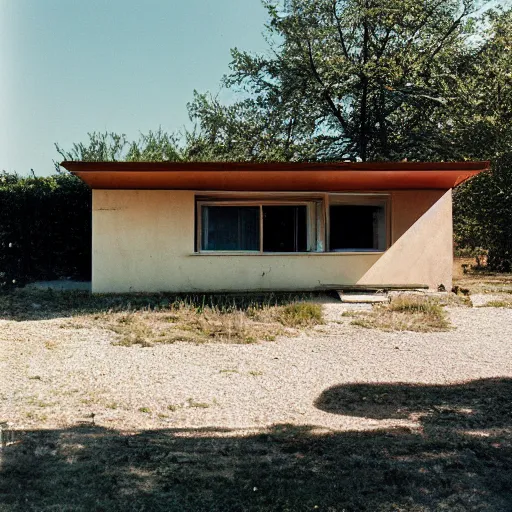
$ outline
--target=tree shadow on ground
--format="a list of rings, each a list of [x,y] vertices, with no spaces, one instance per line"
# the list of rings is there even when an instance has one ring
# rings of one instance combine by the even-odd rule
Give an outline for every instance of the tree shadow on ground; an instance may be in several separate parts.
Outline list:
[[[463,428],[491,428],[510,427],[512,423],[512,379],[483,379],[462,384],[446,385],[432,385],[401,383],[364,383],[346,384],[332,387],[324,391],[316,401],[315,406],[325,412],[376,419],[406,419],[414,415],[420,415],[423,426],[430,425]]]
[[[0,293],[0,319],[17,321],[38,320],[43,320],[81,315],[115,312],[149,310],[163,310],[184,305],[193,307],[200,312],[205,308],[212,307],[224,311],[245,311],[251,308],[258,308],[268,306],[284,305],[299,301],[325,297],[326,293],[322,292],[230,293],[218,293],[204,294],[182,293],[178,294],[168,293],[92,294],[88,291],[70,290],[36,290],[20,289],[6,293]]]
[[[354,385],[331,388],[319,397],[318,406],[333,413],[346,414],[348,392],[354,405],[349,414],[360,413],[382,418],[395,411],[395,417],[421,412],[424,429],[391,428],[364,432],[326,432],[312,426],[275,425],[259,432],[243,436],[227,429],[173,429],[132,432],[121,432],[93,426],[53,430],[15,432],[15,443],[2,449],[0,475],[0,511],[38,510],[47,511],[133,510],[142,511],[373,511],[510,511],[512,507],[512,461],[510,399],[512,392],[512,379],[489,379],[453,386],[361,385],[361,394]],[[381,400],[385,400],[383,412],[377,413]],[[372,409],[367,407],[368,398],[374,402]]]

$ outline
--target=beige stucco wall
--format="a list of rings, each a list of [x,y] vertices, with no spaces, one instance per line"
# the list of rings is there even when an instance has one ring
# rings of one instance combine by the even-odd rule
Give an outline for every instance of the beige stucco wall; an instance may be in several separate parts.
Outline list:
[[[324,285],[355,284],[401,284],[424,283],[436,288],[441,282],[447,287],[451,286],[452,236],[451,209],[451,192],[435,191],[398,191],[391,194],[391,231],[392,245],[385,253],[349,254],[247,255],[194,255],[195,206],[193,191],[141,190],[93,190],[93,253],[92,288],[95,293],[143,291],[286,290],[308,289]]]

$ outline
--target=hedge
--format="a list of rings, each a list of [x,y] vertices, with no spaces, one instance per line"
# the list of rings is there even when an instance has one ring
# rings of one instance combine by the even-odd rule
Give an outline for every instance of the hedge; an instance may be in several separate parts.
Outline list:
[[[91,273],[91,190],[77,178],[67,173],[61,173],[48,177],[22,177],[4,172],[0,176],[0,290],[23,285],[30,281],[69,278],[89,281]]]

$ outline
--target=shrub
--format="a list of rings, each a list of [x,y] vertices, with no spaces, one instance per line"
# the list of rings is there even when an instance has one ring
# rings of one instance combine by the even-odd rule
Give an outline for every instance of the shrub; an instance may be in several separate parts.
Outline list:
[[[81,279],[90,279],[91,247],[91,190],[77,178],[66,173],[58,174],[48,177],[23,177],[3,172],[0,176],[0,290],[38,279],[55,279],[66,277]]]
[[[284,325],[290,327],[301,327],[319,324],[323,322],[322,308],[319,304],[300,302],[283,306],[279,313],[279,321]]]

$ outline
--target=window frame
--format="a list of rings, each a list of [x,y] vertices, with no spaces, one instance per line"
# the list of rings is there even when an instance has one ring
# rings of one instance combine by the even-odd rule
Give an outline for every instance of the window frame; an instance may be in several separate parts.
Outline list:
[[[194,254],[199,255],[332,255],[369,254],[381,254],[388,250],[392,241],[392,194],[388,192],[323,192],[289,193],[276,192],[264,193],[249,193],[245,194],[225,192],[226,193],[204,192],[195,194],[195,228]],[[247,250],[202,250],[202,206],[259,206],[259,250],[255,251]],[[352,205],[384,206],[385,223],[385,249],[374,250],[332,251],[330,245],[330,206],[335,204]],[[262,210],[264,205],[277,206],[307,206],[307,244],[308,250],[304,252],[263,252],[263,214]]]
[[[391,194],[387,193],[373,193],[363,194],[359,193],[355,194],[345,193],[329,193],[326,199],[326,248],[328,253],[343,254],[353,254],[359,252],[370,253],[382,253],[389,249],[391,242]],[[384,206],[385,232],[385,249],[365,250],[361,248],[361,251],[355,250],[333,250],[331,246],[331,238],[330,207],[334,205],[359,206]]]
[[[295,197],[283,198],[276,199],[234,199],[232,200],[224,198],[214,199],[196,199],[196,252],[202,254],[256,254],[260,255],[275,254],[304,254],[321,253],[318,249],[319,245],[319,237],[324,238],[323,230],[318,230],[318,211],[322,211],[322,198],[307,200]],[[259,207],[259,251],[243,250],[208,250],[202,249],[202,207],[217,206]],[[307,206],[307,251],[279,252],[263,251],[263,206]],[[325,240],[320,241],[321,247],[325,247]],[[311,248],[315,245],[315,249]]]

